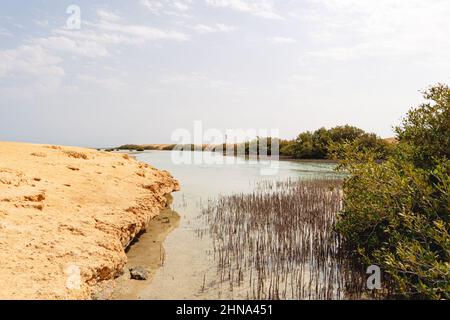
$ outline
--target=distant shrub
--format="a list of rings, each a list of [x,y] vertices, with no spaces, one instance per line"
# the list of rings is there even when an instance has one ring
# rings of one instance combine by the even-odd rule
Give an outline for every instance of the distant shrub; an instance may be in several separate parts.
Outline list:
[[[324,128],[321,128],[313,132],[304,132],[299,135],[296,140],[289,144],[283,151],[286,152],[290,152],[293,157],[300,159],[329,159],[333,157],[336,145],[339,146],[345,144],[350,143],[362,150],[374,150],[382,160],[388,155],[390,148],[388,143],[374,134],[365,132],[361,129],[352,126],[346,125],[332,128],[328,130]],[[339,159],[341,155],[337,154]]]
[[[294,140],[280,140],[279,150],[280,156],[293,156],[294,152],[295,142]]]
[[[132,150],[142,152],[142,151],[151,150],[157,150],[157,148],[155,146],[151,145],[141,145],[129,144],[125,144],[127,145],[123,145],[115,149],[120,150]]]

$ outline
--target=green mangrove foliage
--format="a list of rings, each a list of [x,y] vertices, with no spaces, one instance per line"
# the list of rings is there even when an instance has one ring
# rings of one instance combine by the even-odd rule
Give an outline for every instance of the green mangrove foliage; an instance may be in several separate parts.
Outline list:
[[[243,155],[272,155],[272,145],[276,143],[278,146],[280,156],[298,159],[331,159],[335,144],[353,143],[361,150],[365,150],[369,149],[375,152],[379,155],[379,159],[385,159],[393,146],[373,133],[367,133],[361,129],[348,125],[327,129],[321,128],[313,132],[303,132],[295,140],[286,140],[270,137],[258,137],[254,140],[240,143],[230,143],[214,146],[189,144],[178,146],[174,144],[164,146],[160,148],[155,145],[141,145],[129,144],[111,149],[107,149],[107,151],[120,150],[132,150],[136,151],[157,150],[172,150],[176,148],[188,151],[206,151],[227,152],[228,154]]]
[[[340,145],[346,143],[351,143],[358,147],[359,150],[371,150],[377,153],[381,159],[386,158],[391,148],[390,144],[373,133],[367,133],[361,129],[348,125],[343,126],[339,126],[329,129],[321,128],[313,132],[308,131],[300,134],[295,140],[289,141],[283,141],[280,145],[280,154],[284,156],[290,156],[299,159],[328,159],[332,158],[334,145]]]
[[[371,150],[362,150],[355,144],[349,143],[333,147],[334,154],[345,155],[340,166],[351,174],[344,183],[344,208],[339,218],[337,228],[345,238],[348,245],[361,257],[363,262],[368,265],[374,264],[380,266],[384,272],[385,277],[396,294],[411,298],[450,299],[450,238],[449,234],[450,186],[450,91],[447,85],[440,84],[429,89],[423,95],[427,101],[418,107],[409,111],[401,125],[396,128],[398,144],[384,162],[376,162],[377,155]]]
[[[334,157],[335,145],[340,145],[350,143],[358,147],[359,150],[370,150],[376,153],[379,159],[385,159],[393,147],[391,144],[372,133],[368,133],[363,130],[353,126],[346,125],[332,128],[331,129],[321,128],[313,132],[302,132],[295,140],[286,140],[269,137],[259,137],[254,140],[245,142],[238,144],[223,144],[222,148],[227,151],[234,150],[234,154],[243,154],[248,155],[253,154],[262,155],[271,155],[273,142],[278,144],[280,156],[298,159],[330,159]]]

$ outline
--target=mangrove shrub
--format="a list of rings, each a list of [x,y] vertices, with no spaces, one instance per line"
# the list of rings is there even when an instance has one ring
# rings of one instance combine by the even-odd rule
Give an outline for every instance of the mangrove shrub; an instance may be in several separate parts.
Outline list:
[[[411,298],[450,299],[450,238],[449,234],[450,186],[450,162],[449,158],[450,144],[450,120],[449,113],[450,91],[448,86],[440,84],[429,89],[423,94],[427,102],[409,111],[401,125],[396,128],[398,143],[392,153],[382,162],[377,162],[373,152],[368,150],[360,150],[352,144],[341,146],[340,152],[346,155],[340,166],[350,173],[344,184],[344,208],[339,217],[337,228],[343,235],[348,245],[361,257],[365,264],[375,264],[381,267],[395,294]]]

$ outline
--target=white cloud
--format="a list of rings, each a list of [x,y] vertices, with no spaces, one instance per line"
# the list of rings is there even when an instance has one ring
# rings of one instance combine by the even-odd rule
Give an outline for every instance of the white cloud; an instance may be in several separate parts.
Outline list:
[[[186,11],[190,10],[191,6],[191,1],[173,1],[172,4],[173,7],[179,11]]]
[[[60,65],[62,61],[59,57],[51,54],[40,45],[35,44],[33,45],[22,45],[15,49],[6,50],[0,51],[0,77],[29,75],[30,76],[57,77],[62,77],[64,74],[64,70]]]
[[[62,84],[65,76],[64,61],[71,55],[90,58],[100,58],[112,55],[114,48],[127,45],[138,45],[154,41],[184,41],[189,39],[189,35],[176,31],[166,30],[143,25],[133,25],[125,23],[119,15],[105,10],[97,10],[98,21],[94,22],[84,21],[81,30],[69,30],[65,28],[53,29],[49,36],[31,38],[24,40],[23,44],[13,49],[5,50],[0,50],[0,78],[8,78],[12,84],[15,79],[18,79],[15,89],[11,91],[7,88],[1,91],[17,94],[21,89],[29,91],[30,97],[34,93],[51,93],[63,88]],[[116,79],[107,79],[85,76],[79,76],[78,81],[84,83],[90,83],[89,87],[118,88],[124,84]]]
[[[141,5],[142,5],[155,14],[162,14],[182,16],[188,16],[188,12],[192,9],[192,0],[140,0]]]
[[[296,43],[296,40],[292,38],[286,37],[272,37],[274,38],[270,38],[270,41],[275,44],[291,44]]]
[[[113,32],[118,34],[127,35],[132,37],[139,42],[139,41],[158,40],[166,40],[185,41],[189,39],[188,35],[177,31],[165,30],[157,28],[147,26],[137,25],[130,25],[114,23],[104,21],[97,25],[100,30],[109,32]]]
[[[164,2],[159,0],[141,0],[140,3],[149,10],[154,13],[159,13],[164,7]]]
[[[162,40],[173,41],[185,41],[189,39],[189,35],[177,31],[167,30],[141,25],[132,25],[120,22],[121,18],[117,15],[100,9],[97,13],[100,20],[94,23],[90,22],[85,22],[80,30],[54,29],[51,36],[33,39],[28,42],[33,44],[37,44],[49,50],[62,52],[93,58],[105,57],[110,55],[110,50],[112,46],[123,45],[133,45],[142,44],[151,41],[158,41]]]
[[[121,80],[117,78],[103,78],[98,76],[88,75],[79,75],[77,79],[88,85],[89,88],[96,88],[100,87],[104,89],[115,90],[117,90],[121,88],[124,88],[126,84]]]
[[[8,96],[21,99],[33,98],[37,95],[43,95],[52,94],[56,92],[61,88],[63,79],[65,75],[65,71],[62,66],[62,59],[50,53],[44,48],[37,44],[22,45],[15,49],[3,50],[0,51],[0,79],[4,78],[8,80],[8,85],[0,87],[0,96]]]
[[[427,1],[411,0],[380,0],[376,1],[368,0],[309,0],[311,7],[303,17],[304,21],[308,23],[311,38],[320,44],[320,49],[310,52],[310,56],[326,59],[339,60],[352,60],[366,57],[371,58],[378,57],[383,59],[413,57],[441,62],[450,50],[450,43],[448,35],[450,28],[450,3],[446,0],[431,0]]]
[[[34,20],[34,22],[37,26],[42,27],[48,27],[49,25],[49,21],[47,20]]]
[[[74,39],[67,36],[60,36],[52,36],[45,38],[40,38],[32,40],[32,43],[38,44],[43,47],[49,50],[54,51],[59,51],[92,58],[104,57],[109,55],[108,49],[101,43],[96,41],[89,40],[88,38],[82,39]]]
[[[0,37],[4,37],[11,38],[13,37],[13,34],[8,30],[4,28],[0,27]]]
[[[192,27],[192,29],[201,34],[213,33],[220,32],[227,33],[235,31],[237,28],[234,26],[227,25],[225,24],[218,23],[214,25],[210,25],[198,24]]]
[[[98,9],[97,11],[97,15],[100,20],[111,21],[120,21],[121,19],[121,17],[117,14],[113,12],[109,11],[105,9]]]
[[[283,19],[283,17],[278,13],[276,11],[273,4],[271,0],[206,0],[206,3],[211,6],[217,7],[228,8],[233,10],[247,13],[258,16],[263,18],[274,19]]]

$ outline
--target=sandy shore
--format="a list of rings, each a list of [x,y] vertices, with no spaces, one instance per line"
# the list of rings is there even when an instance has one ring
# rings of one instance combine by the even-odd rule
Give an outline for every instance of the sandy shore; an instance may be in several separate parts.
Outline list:
[[[114,278],[120,274],[128,261],[124,250],[128,245],[166,205],[167,200],[165,195],[179,189],[178,182],[168,173],[139,162],[123,154],[115,154],[80,148],[0,142],[0,299],[90,299],[93,288],[100,282]]]

